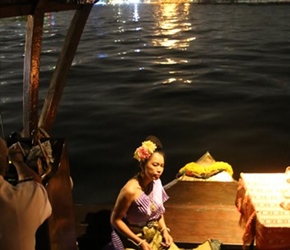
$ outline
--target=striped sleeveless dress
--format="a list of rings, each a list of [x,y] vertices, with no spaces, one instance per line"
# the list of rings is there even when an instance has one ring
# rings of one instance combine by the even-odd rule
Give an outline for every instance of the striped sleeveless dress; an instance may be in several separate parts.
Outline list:
[[[126,223],[131,229],[136,228],[142,228],[145,226],[149,226],[155,224],[153,222],[158,221],[161,216],[165,211],[163,203],[169,199],[169,197],[166,193],[163,187],[160,179],[153,181],[153,186],[152,190],[148,195],[144,192],[131,204],[124,219]],[[113,229],[112,234],[112,240],[109,247],[105,250],[124,250],[125,246],[128,242],[128,240],[120,235],[117,231]]]

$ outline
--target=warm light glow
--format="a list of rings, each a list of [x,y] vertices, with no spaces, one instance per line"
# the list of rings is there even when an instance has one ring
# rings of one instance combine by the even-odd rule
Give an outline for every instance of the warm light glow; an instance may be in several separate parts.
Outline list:
[[[283,195],[283,191],[286,183],[285,178],[286,178],[284,173],[241,173],[241,183],[245,190],[246,190],[245,195],[250,198],[245,199],[248,201],[251,201],[252,205],[260,213],[257,213],[257,218],[264,227],[269,228],[275,227],[279,226],[279,228],[290,228],[290,210],[284,209],[280,206],[281,202],[288,202]]]
[[[189,5],[186,4],[182,6],[184,9],[182,11],[184,15],[180,16],[181,11],[177,9],[181,6],[177,4],[161,4],[160,7],[160,11],[156,17],[156,22],[160,28],[156,30],[155,35],[157,37],[163,37],[159,39],[158,38],[153,40],[153,44],[156,46],[162,46],[170,48],[168,49],[177,48],[185,48],[189,46],[189,42],[196,38],[175,39],[178,37],[179,33],[191,30],[191,23],[186,22],[181,25],[179,25],[180,20],[185,20],[189,14]]]
[[[96,5],[117,4],[127,4],[136,3],[153,4],[183,4],[197,3],[200,1],[196,0],[99,0],[99,1],[94,4]]]
[[[186,4],[180,5],[175,2],[168,4],[159,4],[159,11],[155,13],[156,23],[158,27],[155,30],[154,38],[152,41],[153,46],[165,48],[167,50],[179,50],[186,51],[190,44],[197,38],[193,37],[185,37],[192,28],[192,24],[187,21],[190,14],[189,9],[190,5]],[[189,63],[187,61],[174,56],[173,57],[174,53],[167,53],[162,57],[156,59],[156,63],[162,65],[173,65],[178,64],[180,65]],[[189,84],[193,81],[191,79],[187,79],[181,72],[173,71],[169,71],[170,77],[167,79],[163,80],[163,83],[182,83]]]
[[[95,5],[100,5],[113,4],[111,5],[120,4],[137,4],[141,2],[140,0],[102,0],[98,1]]]
[[[190,3],[194,2],[190,0],[175,1],[169,0],[162,1],[158,0],[102,0],[97,3],[102,5],[105,1],[106,4],[130,4],[134,3],[134,10],[132,18],[133,22],[138,22],[140,18],[139,13],[139,9],[142,5],[137,3],[151,4],[155,2],[156,6],[155,10],[152,14],[154,19],[154,27],[152,27],[152,35],[151,46],[160,48],[161,50],[168,50],[168,53],[165,51],[162,56],[154,59],[154,63],[160,65],[168,66],[177,64],[181,66],[189,64],[189,61],[180,58],[174,51],[186,51],[197,38],[190,32],[193,28],[193,24],[189,20],[192,13],[190,13]],[[191,84],[192,80],[191,76],[185,75],[182,70],[173,72],[169,66],[168,78],[161,81],[165,84],[174,83]],[[142,52],[142,49],[138,48],[133,51],[136,53]],[[123,27],[118,30],[118,32],[122,33],[126,31]],[[119,40],[115,40],[114,43],[119,43],[124,41]],[[122,15],[121,7],[118,14]],[[126,54],[124,51],[122,56]]]
[[[186,80],[182,78],[169,78],[164,81],[162,82],[165,84],[173,83],[176,82],[180,82],[178,83],[182,82],[181,83],[189,84],[193,81],[189,80]]]

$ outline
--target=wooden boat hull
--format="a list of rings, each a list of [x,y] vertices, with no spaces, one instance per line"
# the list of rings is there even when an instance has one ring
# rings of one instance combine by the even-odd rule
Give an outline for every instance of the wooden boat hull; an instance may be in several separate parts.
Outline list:
[[[231,249],[241,249],[243,232],[239,225],[239,217],[240,215],[235,206],[235,201],[237,186],[237,182],[211,182],[189,181],[179,181],[166,190],[170,198],[165,204],[166,214],[165,214],[167,225],[171,230],[171,234],[180,247],[192,247],[200,244],[209,239],[216,239]]]

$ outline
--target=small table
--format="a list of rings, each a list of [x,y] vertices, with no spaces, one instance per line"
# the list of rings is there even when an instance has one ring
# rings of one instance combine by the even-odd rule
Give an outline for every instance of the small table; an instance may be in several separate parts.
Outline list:
[[[251,245],[255,240],[256,247],[257,249],[268,250],[290,250],[290,210],[286,210],[281,207],[280,204],[283,200],[282,189],[285,182],[285,173],[267,173],[263,174],[241,173],[238,185],[238,188],[236,198],[236,205],[240,213],[240,224],[244,229],[243,241],[244,245]]]

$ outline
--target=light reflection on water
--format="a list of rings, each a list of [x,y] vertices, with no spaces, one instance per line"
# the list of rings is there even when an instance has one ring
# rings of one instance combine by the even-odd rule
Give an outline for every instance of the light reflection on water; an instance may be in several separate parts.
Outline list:
[[[116,193],[125,180],[135,172],[132,152],[147,135],[152,133],[158,135],[163,142],[167,153],[166,169],[162,178],[164,182],[170,181],[184,164],[197,159],[208,150],[216,159],[229,162],[233,166],[236,179],[240,172],[283,171],[290,161],[290,123],[288,118],[290,114],[290,64],[289,60],[290,48],[289,6],[260,6],[167,4],[129,4],[125,5],[96,5],[89,18],[80,43],[67,81],[67,85],[53,132],[53,136],[65,136],[68,141],[71,169],[75,185],[74,194],[76,202],[104,202],[114,200]],[[0,56],[1,60],[0,91],[0,108],[7,133],[21,130],[22,118],[22,87],[23,47],[26,27],[23,19],[0,21]],[[42,103],[73,13],[53,13],[46,16],[44,33],[40,79],[40,102]],[[113,184],[108,185],[107,176]]]
[[[189,12],[190,5],[186,4],[181,6],[177,4],[165,4],[161,6],[160,11],[156,17],[156,23],[158,23],[159,29],[156,29],[155,35],[157,38],[151,41],[153,46],[161,46],[169,50],[171,49],[186,50],[189,46],[192,41],[196,39],[195,37],[184,38],[180,35],[183,32],[189,32],[191,29],[191,25],[189,22],[185,22],[188,20]],[[191,83],[192,80],[179,77],[178,79],[174,77],[174,75],[178,72],[172,71],[168,73],[173,76],[163,80],[163,83],[173,83],[177,81],[181,83]],[[156,63],[172,65],[173,64],[184,64],[188,63],[188,60],[176,60],[176,58],[169,58],[167,57]],[[182,8],[183,6],[182,15],[178,15],[180,14],[179,8]],[[159,40],[158,37],[162,37]]]

